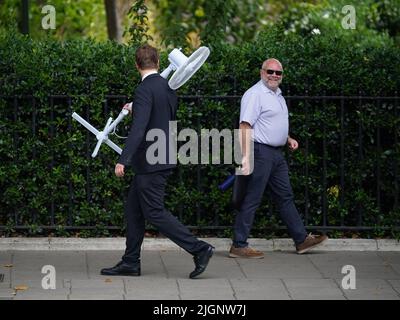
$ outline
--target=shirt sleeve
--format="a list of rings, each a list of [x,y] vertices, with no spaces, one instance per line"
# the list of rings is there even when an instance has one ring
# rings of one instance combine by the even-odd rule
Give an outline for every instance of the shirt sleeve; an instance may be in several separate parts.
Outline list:
[[[245,122],[249,123],[252,127],[257,120],[260,114],[261,110],[261,106],[259,100],[259,95],[255,92],[249,91],[244,94],[244,95],[241,100],[240,121],[238,122]]]

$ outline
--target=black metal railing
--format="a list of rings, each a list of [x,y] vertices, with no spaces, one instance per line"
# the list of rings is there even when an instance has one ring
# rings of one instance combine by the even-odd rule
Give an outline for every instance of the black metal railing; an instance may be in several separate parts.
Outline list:
[[[291,125],[295,136],[301,144],[300,159],[288,152],[288,160],[292,173],[296,174],[294,186],[296,202],[299,210],[304,216],[305,223],[310,230],[372,230],[378,227],[383,230],[398,229],[400,225],[387,225],[379,216],[399,211],[399,127],[398,123],[399,105],[398,96],[396,92],[393,96],[380,97],[356,95],[352,96],[330,96],[290,95],[285,97],[291,114]],[[43,130],[42,124],[48,119],[50,124],[48,131],[49,141],[55,140],[57,133],[57,120],[67,119],[67,123],[63,125],[69,136],[73,134],[73,129],[71,116],[77,99],[90,99],[90,96],[50,95],[42,99],[29,95],[17,95],[13,96],[0,96],[0,101],[3,105],[0,110],[3,121],[0,133],[12,135],[13,145],[17,155],[20,142],[19,132],[8,128],[7,123],[17,123],[21,121],[30,126],[30,137],[32,141],[32,160],[38,156],[35,140],[39,130]],[[222,112],[231,112],[230,129],[236,128],[241,96],[180,96],[181,103],[191,104],[199,108],[208,101],[221,102],[226,106]],[[95,224],[90,225],[74,224],[74,190],[72,180],[73,166],[71,156],[66,163],[68,179],[68,201],[63,209],[68,211],[67,219],[62,224],[64,230],[84,230],[97,228]],[[232,227],[220,223],[220,217],[216,216],[206,225],[198,223],[203,219],[205,211],[199,202],[196,206],[194,223],[190,227],[194,229],[223,229]],[[124,95],[105,95],[103,101],[104,120],[113,108],[118,112],[120,108],[129,98]],[[201,115],[193,115],[191,124],[198,130],[202,127],[222,129],[219,123],[220,116],[216,113],[211,117],[205,118]],[[60,226],[56,212],[57,203],[54,197],[49,196],[48,211],[49,217],[48,221],[37,226],[42,229],[55,229]],[[21,220],[18,206],[14,206],[12,212],[1,210],[1,215],[13,216],[13,229],[28,229],[32,228]],[[88,164],[85,170],[86,201],[91,203],[93,188],[91,176],[95,173]],[[354,207],[346,194],[356,187],[372,201],[369,208],[362,199],[354,199]],[[202,193],[202,167],[198,164],[195,171],[196,185],[198,192]],[[90,160],[92,135],[87,131],[85,142],[85,157]],[[81,115],[89,121],[92,114],[87,103],[84,109],[80,108]],[[56,154],[52,150],[48,169],[54,169]],[[371,213],[366,212],[372,205],[379,215],[375,220],[370,217]],[[39,110],[44,102],[49,109],[38,118]],[[16,157],[11,160],[15,166],[25,166]],[[357,161],[360,165],[360,178],[354,172]],[[176,174],[180,181],[185,182],[180,168]],[[121,227],[108,225],[104,228],[117,231]],[[179,207],[177,214],[183,218],[183,208]],[[6,195],[3,191],[0,203],[5,203]],[[374,158],[373,168],[371,162],[364,164],[366,159]],[[102,160],[105,166],[110,164],[103,156]],[[273,215],[273,206],[269,205],[269,214]],[[0,225],[0,229],[10,228],[10,225]],[[68,139],[67,147],[72,148],[72,141]],[[33,209],[33,223],[37,213]],[[55,107],[64,106],[60,112]],[[352,177],[356,177],[356,183],[351,182]],[[371,121],[371,117],[376,117],[376,121]],[[4,144],[0,148],[7,148]]]

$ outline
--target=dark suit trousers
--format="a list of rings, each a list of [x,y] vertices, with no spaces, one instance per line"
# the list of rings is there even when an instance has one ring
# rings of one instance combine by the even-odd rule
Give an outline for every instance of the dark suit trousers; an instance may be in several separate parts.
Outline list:
[[[261,202],[266,185],[270,188],[273,197],[278,207],[281,219],[287,227],[290,235],[296,244],[303,242],[307,235],[304,225],[294,203],[294,198],[292,189],[289,178],[287,163],[280,148],[275,148],[262,144],[254,143],[254,169],[249,179],[246,194],[236,217],[234,227],[234,235],[233,244],[237,247],[245,247],[249,245],[247,241],[254,219],[255,213]]]
[[[201,241],[194,237],[187,227],[186,227],[164,207],[164,201],[165,189],[168,177],[172,171],[170,170],[166,170],[145,174],[136,174],[133,178],[125,207],[125,214],[127,225],[126,250],[122,260],[128,263],[138,263],[140,260],[140,251],[144,236],[145,230],[145,219],[160,231],[160,232],[189,253],[194,255],[205,249],[209,246],[206,242]]]

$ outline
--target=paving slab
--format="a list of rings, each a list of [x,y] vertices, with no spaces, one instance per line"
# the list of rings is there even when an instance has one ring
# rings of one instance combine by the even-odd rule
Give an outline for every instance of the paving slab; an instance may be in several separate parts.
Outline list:
[[[290,296],[283,283],[281,279],[230,279],[230,282],[233,289],[235,298],[239,300],[290,300]]]
[[[77,278],[81,279],[88,278],[86,263],[85,252],[69,251],[15,251],[13,258],[13,264],[11,276],[12,284],[16,283],[18,281],[26,282],[27,281],[41,281],[49,272],[42,269],[44,266],[49,265],[55,268],[56,281],[65,279],[66,278]]]
[[[393,270],[392,266],[388,265],[366,265],[355,263],[352,265],[355,269],[357,278],[374,279],[378,278],[383,279],[400,279],[400,275]],[[318,268],[322,274],[324,278],[341,279],[347,275],[348,272],[342,273],[342,266],[326,265],[322,266],[318,266]]]
[[[13,290],[10,288],[0,288],[0,300],[13,300],[15,297],[15,290]]]
[[[42,279],[37,279],[33,280],[29,279],[24,279],[26,278],[22,276],[20,277],[15,277],[11,285],[11,288],[15,290],[19,287],[26,287],[30,290],[42,291],[47,292],[53,292],[53,289],[44,289],[42,285]],[[63,279],[59,278],[56,278],[55,285],[56,290],[64,288],[68,288],[64,286],[64,284]],[[45,281],[45,288],[47,283],[48,286],[48,282],[46,278]],[[40,275],[43,276],[45,275]]]
[[[400,275],[400,264],[390,264],[391,268],[399,275]]]
[[[400,280],[386,280],[397,293],[400,297]]]
[[[208,265],[206,272],[198,277],[202,279],[207,279],[220,278],[221,274],[225,274],[225,277],[230,278],[230,277],[239,278],[245,277],[245,276],[237,262],[234,259],[227,257],[227,253],[225,252],[215,252]],[[192,256],[185,252],[177,252],[165,251],[160,253],[165,267],[168,271],[168,278],[176,278],[187,279],[190,273],[194,270],[195,266]]]
[[[378,251],[378,256],[380,257],[386,262],[393,264],[400,264],[400,252],[386,252]]]
[[[311,288],[305,287],[303,288],[295,288],[289,289],[290,295],[293,300],[346,300],[346,298],[338,288],[333,288],[315,287]]]
[[[61,288],[59,289],[54,289],[56,290],[48,289],[50,290],[37,289],[17,290],[16,293],[14,300],[67,300],[70,292],[70,290],[66,288]]]
[[[378,250],[378,246],[376,240],[370,239],[327,239],[329,240],[309,252],[318,252],[341,251],[374,251]],[[295,247],[292,239],[273,239],[273,251],[284,251],[295,252]]]
[[[165,269],[167,278],[188,278],[189,274],[193,271],[194,267],[193,257],[189,254],[184,251],[161,251],[160,256]],[[211,258],[210,263],[210,267],[213,262]]]
[[[165,278],[167,275],[167,270],[166,270],[161,257],[160,252],[156,251],[143,251],[141,258],[141,273],[142,277],[159,278]]]
[[[0,289],[7,289],[11,288],[11,280],[12,260],[12,252],[8,251],[0,251]]]
[[[334,279],[321,279],[323,278],[308,279],[294,278],[296,279],[288,278],[287,279],[283,279],[283,281],[286,287],[290,289],[303,288],[328,288],[339,289],[338,285],[337,284]]]
[[[7,250],[8,251],[0,251],[0,267],[7,265],[12,263],[12,252]]]
[[[293,251],[294,252],[288,251],[278,251],[274,252],[266,252],[265,255],[264,259],[260,259],[263,263],[270,264],[278,265],[285,264],[294,264],[292,263],[310,265],[310,262],[308,258],[308,255],[300,255]],[[242,261],[243,259],[238,258],[239,261]]]
[[[305,256],[311,260],[315,265],[320,266],[330,265],[339,266],[359,264],[368,265],[375,265],[380,266],[384,265],[385,260],[376,252],[342,252],[321,252],[317,253],[315,252],[311,252],[306,255]]]
[[[400,280],[392,280],[388,279],[390,280],[386,280],[392,287],[396,289],[400,289]]]
[[[86,270],[86,257],[85,252],[81,251],[15,251],[13,258],[13,268],[12,266],[13,273],[18,272],[35,272],[39,271],[41,275],[42,266],[49,265],[54,266],[57,274],[64,273],[73,273],[79,271]]]
[[[390,282],[386,281],[382,279],[372,279],[356,278],[355,289],[344,289],[339,279],[335,280],[342,289],[342,291],[348,300],[400,300],[400,296],[398,292],[391,286]]]
[[[130,292],[130,293],[124,295],[124,300],[181,300],[180,296],[178,295],[170,294],[158,293],[160,292],[150,293],[146,292],[134,293]]]
[[[283,279],[284,282],[289,292],[292,299],[297,300],[344,300],[346,299],[341,290],[335,281],[331,279]]]
[[[125,292],[123,280],[119,279],[112,280],[113,282],[104,281],[96,279],[84,280],[77,280],[73,279],[69,282],[70,284],[70,289],[69,300],[124,300],[124,296]]]
[[[255,279],[256,278],[273,278],[277,279],[290,278],[317,278],[322,276],[318,269],[309,261],[305,260],[302,257],[298,262],[295,257],[290,264],[290,262],[281,264],[275,263],[268,263],[268,258],[263,259],[237,259],[240,265],[247,278]]]
[[[115,292],[108,292],[86,291],[78,291],[68,296],[69,301],[70,300],[125,300],[125,297],[123,293]]]
[[[195,280],[189,279],[178,279],[178,286],[181,298],[184,300],[233,300],[235,299],[233,290],[228,280],[226,279],[202,279],[204,280],[196,279]]]
[[[176,279],[155,279],[135,277],[136,278],[126,279],[125,282],[126,293],[125,298],[128,300],[169,300],[167,299],[175,300],[180,300],[180,295]]]
[[[104,278],[100,274],[100,269],[114,266],[120,261],[124,251],[120,250],[100,250],[96,251],[85,251],[88,271],[88,279],[100,278]]]
[[[380,289],[387,288],[391,288],[392,286],[389,281],[390,280],[381,279],[375,278],[377,279],[370,278],[372,279],[361,278],[357,278],[356,281],[356,285],[357,289],[372,288]],[[334,281],[340,284],[342,282],[337,279]]]
[[[124,291],[124,281],[120,278],[110,277],[104,277],[104,279],[86,279],[82,280],[74,279],[70,280],[64,279],[64,287],[69,288],[73,291],[76,289],[86,288],[91,289],[101,290],[103,289],[107,290],[111,288]]]

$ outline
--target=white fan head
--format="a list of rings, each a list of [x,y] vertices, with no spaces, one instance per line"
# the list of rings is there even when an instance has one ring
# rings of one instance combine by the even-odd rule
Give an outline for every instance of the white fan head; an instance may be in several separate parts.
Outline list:
[[[169,54],[168,59],[171,63],[161,74],[162,77],[167,78],[170,72],[176,70],[170,79],[168,83],[172,90],[176,90],[188,81],[204,63],[210,54],[210,50],[206,47],[199,47],[188,59],[179,49],[175,49]]]

